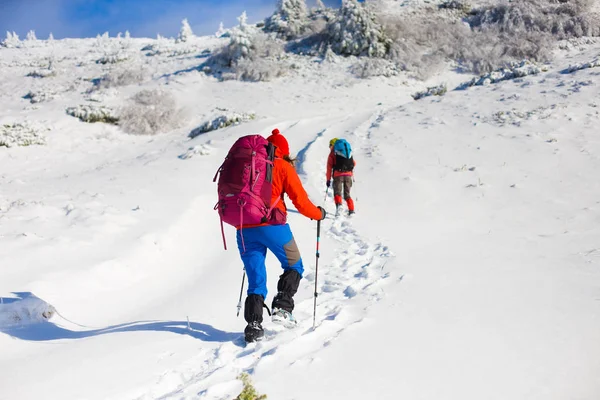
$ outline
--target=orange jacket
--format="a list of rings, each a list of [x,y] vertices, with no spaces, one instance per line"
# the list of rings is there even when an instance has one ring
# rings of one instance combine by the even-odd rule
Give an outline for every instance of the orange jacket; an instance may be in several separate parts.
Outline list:
[[[272,179],[272,195],[271,204],[278,200],[277,204],[272,212],[280,212],[287,216],[287,208],[284,201],[284,194],[287,194],[296,208],[302,215],[315,220],[320,220],[322,216],[321,210],[311,202],[306,192],[294,167],[288,162],[278,157],[274,161],[274,165]],[[269,225],[268,223],[254,225],[243,225],[244,228]]]
[[[327,181],[331,180],[332,175],[332,171],[333,173],[333,177],[344,176],[353,176],[353,172],[351,171],[345,172],[337,171],[333,171],[333,169],[335,165],[336,156],[335,155],[333,149],[332,149],[329,154],[327,162],[327,166],[326,177]],[[354,159],[354,164],[356,167],[356,162]]]
[[[279,197],[281,198],[275,207],[287,214],[287,208],[283,199],[283,193],[287,194],[296,208],[302,215],[315,220],[320,220],[322,216],[321,210],[311,202],[306,192],[294,167],[288,162],[280,158],[276,158],[274,162],[272,185],[272,200],[271,205]]]

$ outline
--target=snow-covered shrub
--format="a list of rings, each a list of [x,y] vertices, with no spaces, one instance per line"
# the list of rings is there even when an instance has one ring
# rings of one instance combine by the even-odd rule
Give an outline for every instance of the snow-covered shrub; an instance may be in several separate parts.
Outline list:
[[[182,25],[178,36],[176,40],[177,43],[190,41],[189,40],[194,37],[194,34],[191,28],[187,19],[183,19],[182,21]]]
[[[472,27],[478,29],[498,28],[500,32],[512,35],[518,35],[524,32],[542,32],[550,34],[560,39],[585,36],[600,36],[600,15],[592,11],[593,1],[589,0],[564,0],[558,1],[536,0],[515,0],[510,2],[502,2],[477,9],[469,20]]]
[[[20,47],[21,43],[20,39],[19,41],[19,36],[14,32],[10,33],[12,32],[7,31],[5,40],[3,40],[0,44],[4,47],[11,48],[15,48]]]
[[[35,124],[28,122],[16,123],[0,125],[0,147],[26,146],[35,145],[42,145],[46,143],[45,137],[42,132],[49,129],[43,127],[38,124]]]
[[[133,66],[128,68],[125,67],[113,70],[103,76],[95,82],[94,89],[105,89],[113,87],[118,87],[141,83],[146,80],[147,72],[144,68],[138,66],[134,67]]]
[[[28,94],[24,96],[24,98],[29,100],[32,104],[51,101],[55,98],[56,94],[56,93],[52,91],[42,90],[35,90],[37,91],[32,91],[28,92]]]
[[[18,299],[3,299],[0,303],[0,328],[8,328],[47,321],[53,317],[56,313],[56,309],[51,305],[33,295],[29,294]]]
[[[240,25],[232,29],[229,44],[225,46],[208,59],[201,67],[205,72],[218,75],[223,79],[237,79],[253,81],[261,81],[268,80],[281,75],[286,71],[282,64],[280,59],[283,52],[283,42],[246,24],[246,16],[244,12],[239,18]]]
[[[55,41],[52,31],[49,35],[49,36],[47,40],[50,43],[54,42],[54,39]]]
[[[245,372],[238,375],[237,379],[241,380],[243,384],[243,388],[241,393],[233,400],[266,400],[268,395],[260,395],[253,385],[250,376]]]
[[[308,21],[307,17],[308,13],[305,0],[278,0],[275,12],[265,21],[265,26],[264,28],[266,32],[274,32],[280,37],[284,39],[292,39],[302,35],[305,31]]]
[[[346,0],[342,5],[333,21],[331,21],[328,27],[328,31],[331,48],[338,54],[346,56],[354,55],[357,56],[384,57],[388,51],[390,42],[385,33],[375,14],[366,3],[360,3],[356,0]]]
[[[114,64],[126,61],[129,59],[129,55],[125,53],[121,52],[117,52],[110,54],[106,54],[96,61],[97,64],[101,64],[105,65],[108,64]]]
[[[197,155],[201,155],[202,156],[206,155],[210,155],[212,150],[210,147],[204,144],[199,145],[191,147],[184,153],[177,157],[183,160],[191,158]]]
[[[254,113],[239,113],[230,111],[226,109],[216,109],[223,113],[203,123],[198,127],[192,130],[188,136],[194,138],[204,133],[234,125],[236,125],[253,120],[257,117]]]
[[[462,90],[472,86],[487,85],[497,83],[502,81],[514,79],[537,74],[547,71],[547,67],[537,65],[534,63],[527,61],[523,61],[515,64],[508,68],[502,68],[473,79],[458,86],[457,89]]]
[[[57,75],[57,72],[53,65],[54,64],[51,60],[47,68],[43,68],[37,69],[27,74],[26,76],[30,77],[39,78],[44,78],[53,77]]]
[[[360,78],[366,78],[378,76],[390,77],[398,75],[400,70],[396,64],[391,61],[379,58],[360,58],[351,68],[351,72],[356,76]]]
[[[76,107],[70,107],[65,110],[67,114],[80,119],[81,121],[89,123],[93,123],[100,122],[112,124],[117,124],[120,118],[116,115],[115,111],[110,108],[102,106],[85,105],[81,105]]]
[[[442,84],[437,86],[429,87],[426,90],[417,92],[411,95],[415,101],[429,96],[440,96],[444,95],[447,91],[447,87],[446,84]]]
[[[134,95],[128,102],[130,103],[121,109],[119,125],[128,133],[144,135],[151,135],[170,131],[180,126],[183,118],[182,112],[178,108],[174,97],[169,93],[156,88],[155,90],[143,90]]]
[[[562,71],[562,73],[570,73],[585,69],[597,67],[600,67],[600,58],[599,58],[592,61],[585,63],[580,63],[572,65],[569,66],[569,67]]]
[[[156,43],[150,44],[140,49],[147,52],[146,55],[149,56],[157,56],[162,55],[168,57],[176,57],[183,56],[198,52],[199,48],[195,45],[191,44],[187,42],[179,41],[170,41],[159,36],[159,39],[157,39]]]
[[[230,31],[229,29],[225,29],[224,26],[223,22],[220,22],[218,30],[215,33],[215,37],[220,38],[230,37]]]
[[[384,28],[387,34],[392,40],[388,57],[396,62],[404,69],[415,72],[421,77],[426,77],[436,70],[447,59],[456,61],[462,68],[479,74],[489,72],[511,63],[525,59],[536,61],[547,61],[551,58],[552,44],[547,35],[534,32],[525,32],[521,35],[510,36],[499,32],[497,28],[474,31],[459,21],[436,19],[426,16],[388,16],[383,19]]]
[[[35,32],[36,31],[31,30],[27,33],[26,38],[26,40],[29,41],[36,41],[37,39]]]
[[[441,9],[451,10],[455,10],[462,14],[466,15],[470,13],[472,9],[472,6],[470,2],[466,0],[446,0],[441,3],[437,6]]]

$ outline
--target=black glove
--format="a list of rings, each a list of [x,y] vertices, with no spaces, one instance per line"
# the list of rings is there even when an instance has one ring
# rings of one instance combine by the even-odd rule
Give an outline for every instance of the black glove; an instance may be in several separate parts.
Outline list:
[[[326,185],[328,189],[331,185],[331,181],[329,180],[327,180]]]
[[[321,210],[322,216],[320,220],[324,220],[325,219],[327,214],[325,209],[320,206],[317,207]]]

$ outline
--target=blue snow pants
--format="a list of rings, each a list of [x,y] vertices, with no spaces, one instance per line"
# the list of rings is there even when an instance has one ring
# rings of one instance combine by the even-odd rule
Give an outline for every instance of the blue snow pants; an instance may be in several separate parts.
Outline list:
[[[304,270],[301,256],[288,223],[283,225],[272,225],[247,228],[237,231],[237,242],[240,255],[245,267],[246,273],[248,277],[248,287],[247,294],[261,294],[266,300],[267,294],[267,281],[265,260],[268,249],[277,257],[284,271],[291,270],[296,270],[301,278]]]

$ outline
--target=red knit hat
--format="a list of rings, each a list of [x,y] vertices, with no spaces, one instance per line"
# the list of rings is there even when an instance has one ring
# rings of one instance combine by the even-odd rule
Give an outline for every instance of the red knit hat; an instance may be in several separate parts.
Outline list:
[[[290,154],[289,145],[285,137],[281,135],[279,129],[276,128],[272,131],[272,135],[267,138],[268,141],[277,147],[276,152],[276,156],[283,157]]]

